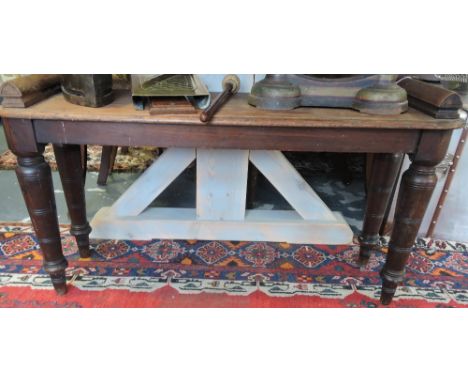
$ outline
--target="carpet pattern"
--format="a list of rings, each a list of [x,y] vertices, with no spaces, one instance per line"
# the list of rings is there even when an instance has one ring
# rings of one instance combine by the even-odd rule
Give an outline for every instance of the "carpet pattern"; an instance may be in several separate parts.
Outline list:
[[[41,254],[37,240],[29,225],[2,225],[0,229],[0,306],[229,306],[270,306],[369,307],[378,306],[381,282],[378,273],[383,264],[387,246],[373,256],[367,266],[361,269],[357,263],[358,246],[292,245],[287,243],[167,240],[137,241],[100,240],[92,242],[92,258],[87,260],[79,259],[76,244],[67,227],[62,227],[63,248],[70,265],[66,271],[71,291],[65,296],[55,296],[50,281],[41,266]],[[419,239],[409,260],[404,284],[399,288],[392,307],[468,307],[468,245],[461,243]]]
[[[147,169],[158,155],[159,151],[157,148],[149,147],[130,147],[128,153],[122,153],[120,148],[117,154],[113,170],[115,172],[138,172]],[[87,152],[88,158],[87,165],[88,171],[99,171],[102,151],[102,146],[90,145]],[[10,150],[8,150],[1,154],[0,155],[0,170],[14,170],[17,164],[16,157]],[[57,166],[52,146],[51,143],[45,147],[44,155],[45,159],[49,164],[52,170],[57,170]]]

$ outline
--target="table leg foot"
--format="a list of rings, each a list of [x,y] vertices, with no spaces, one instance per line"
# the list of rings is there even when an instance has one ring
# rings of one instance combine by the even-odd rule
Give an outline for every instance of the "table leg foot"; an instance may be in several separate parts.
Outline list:
[[[67,290],[66,281],[65,271],[68,264],[65,258],[60,259],[52,260],[44,260],[44,269],[49,275],[54,288],[57,294],[62,295],[66,294]]]
[[[66,294],[67,290],[65,271],[61,271],[54,273],[50,273],[50,277],[54,288],[57,294],[62,295]]]
[[[389,305],[392,301],[395,294],[398,286],[403,280],[404,276],[404,271],[392,271],[384,267],[380,273],[382,280],[382,287],[380,301],[383,305]]]
[[[380,299],[380,303],[383,305],[390,305],[393,299],[394,295],[396,291],[396,287],[394,288],[388,288],[384,286],[383,285]]]
[[[365,266],[369,262],[371,255],[379,246],[379,235],[373,235],[365,238],[362,236],[359,237],[360,249],[358,262],[360,266]]]
[[[81,226],[79,225],[72,225],[70,232],[75,237],[77,244],[79,250],[80,258],[89,258],[91,255],[90,249],[89,234],[91,233],[91,229],[90,225],[86,221],[86,224]]]

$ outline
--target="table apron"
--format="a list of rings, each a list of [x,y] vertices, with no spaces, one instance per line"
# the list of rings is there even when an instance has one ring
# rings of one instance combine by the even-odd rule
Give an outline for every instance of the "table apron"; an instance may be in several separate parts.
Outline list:
[[[202,125],[164,125],[147,123],[70,121],[50,120],[33,120],[37,143],[86,144],[124,146],[185,147],[206,148],[299,151],[334,152],[361,152],[372,153],[401,152],[410,153],[415,152],[419,141],[421,130],[371,128],[315,128],[293,127],[257,127]]]

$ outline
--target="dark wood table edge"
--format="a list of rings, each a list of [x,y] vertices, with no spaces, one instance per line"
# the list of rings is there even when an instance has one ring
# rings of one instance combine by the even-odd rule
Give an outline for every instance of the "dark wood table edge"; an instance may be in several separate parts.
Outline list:
[[[420,137],[421,130],[367,128],[359,129],[318,127],[309,128],[285,126],[273,127],[268,126],[262,127],[202,125],[162,125],[151,123],[135,123],[123,122],[118,124],[111,122],[33,120],[34,132],[38,142],[43,143],[78,144],[93,144],[119,146],[193,147],[202,148],[243,149],[292,151],[365,152],[403,152],[410,153],[415,151]]]

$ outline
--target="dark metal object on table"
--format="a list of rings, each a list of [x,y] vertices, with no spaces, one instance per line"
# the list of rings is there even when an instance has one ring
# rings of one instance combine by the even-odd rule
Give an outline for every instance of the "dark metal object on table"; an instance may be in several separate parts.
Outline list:
[[[278,110],[288,110],[303,106],[351,108],[370,114],[380,114],[384,115],[399,114],[405,112],[408,107],[406,92],[395,83],[397,75],[316,75],[294,74],[268,74],[264,79],[253,86],[248,102],[252,105],[263,109]]]
[[[23,76],[3,83],[0,87],[0,100],[3,96],[2,106],[10,108],[26,108],[60,91],[60,75],[53,74],[49,75],[34,75]]]
[[[131,75],[132,98],[134,105],[137,110],[143,110],[150,100],[161,97],[168,98],[185,98],[196,108],[203,109],[209,106],[210,102],[210,93],[204,84],[197,75],[191,74],[152,74],[148,75]]]
[[[223,91],[214,101],[211,105],[200,114],[200,118],[201,122],[208,122],[213,116],[228,99],[233,95],[237,93],[240,87],[240,79],[235,75],[228,75],[224,77],[222,84],[223,86]]]
[[[114,94],[112,90],[112,74],[68,74],[62,76],[62,92],[66,100],[72,103],[89,107],[101,107],[111,103],[114,99]]]
[[[455,119],[459,117],[459,111],[462,107],[462,102],[460,97],[457,93],[429,83],[414,79],[408,78],[400,80],[399,84],[407,93],[410,106],[432,116],[433,117],[439,119]]]

